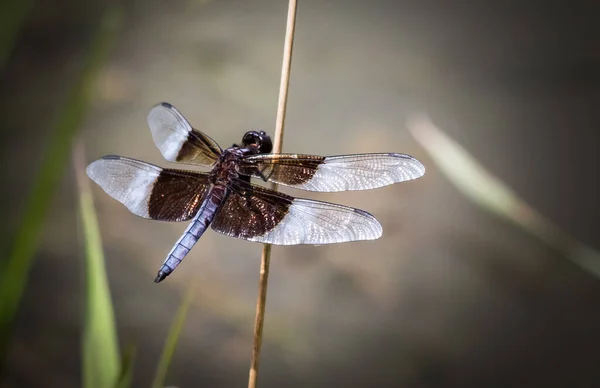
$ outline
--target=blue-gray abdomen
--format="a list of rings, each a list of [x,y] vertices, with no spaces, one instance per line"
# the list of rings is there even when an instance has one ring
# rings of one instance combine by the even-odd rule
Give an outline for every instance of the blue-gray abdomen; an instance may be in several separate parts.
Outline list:
[[[160,269],[155,280],[156,283],[160,282],[166,278],[170,273],[174,271],[206,230],[214,218],[219,205],[223,202],[227,194],[226,188],[220,186],[214,186],[208,193],[204,202],[196,215],[188,226],[183,234],[173,247]]]

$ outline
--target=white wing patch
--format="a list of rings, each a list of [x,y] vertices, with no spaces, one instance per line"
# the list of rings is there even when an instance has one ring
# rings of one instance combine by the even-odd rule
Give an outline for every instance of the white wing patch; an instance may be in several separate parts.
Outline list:
[[[377,239],[382,236],[382,227],[372,215],[364,211],[340,205],[303,199],[294,199],[286,215],[274,229],[261,236],[254,237],[249,240],[278,245],[313,244],[315,245]]]
[[[88,165],[86,171],[87,175],[105,191],[110,196],[123,204],[133,213],[142,217],[149,218],[148,207],[148,201],[151,196],[153,186],[162,169],[159,167],[132,159],[115,156],[109,156],[95,161]]]
[[[300,189],[311,191],[332,192],[352,190],[361,190],[372,189],[419,178],[424,175],[425,171],[423,164],[409,155],[394,153],[381,154],[369,154],[347,155],[326,157],[324,163],[318,166],[317,170],[312,179],[302,184],[295,186]]]
[[[161,103],[152,108],[148,115],[148,122],[152,135],[154,141],[157,147],[165,159],[171,162],[176,162],[179,152],[184,144],[188,139],[189,134],[192,130],[192,126],[176,108],[167,103]]]

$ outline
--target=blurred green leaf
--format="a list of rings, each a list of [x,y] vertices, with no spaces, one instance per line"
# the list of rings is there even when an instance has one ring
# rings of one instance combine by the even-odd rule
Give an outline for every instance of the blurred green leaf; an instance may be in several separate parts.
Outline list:
[[[414,137],[428,153],[443,174],[466,196],[484,208],[514,223],[538,238],[543,242],[580,267],[600,278],[600,253],[573,238],[535,210],[523,200],[510,188],[489,172],[482,166],[462,147],[438,128],[426,117],[417,117],[408,122],[409,129]]]
[[[135,359],[136,351],[136,346],[132,344],[129,344],[124,352],[121,364],[120,372],[116,383],[114,388],[126,388],[131,387],[132,382],[133,378],[133,368]]]
[[[85,248],[85,272],[86,294],[84,326],[82,343],[83,369],[83,388],[101,388],[114,386],[119,379],[119,367],[121,363],[119,354],[113,307],[106,275],[104,258],[100,233],[89,181],[85,173],[85,158],[83,154],[83,147],[81,143],[74,147],[74,162],[79,191],[80,209]]]
[[[158,366],[152,386],[152,388],[160,388],[164,387],[168,369],[175,350],[176,345],[183,328],[186,317],[194,295],[193,287],[189,287],[187,294],[180,305],[175,318],[170,328]]]
[[[111,6],[106,12],[91,45],[80,80],[74,87],[54,128],[54,132],[25,207],[25,212],[20,226],[16,233],[13,249],[6,263],[0,284],[0,368],[2,367],[8,344],[13,320],[28,279],[28,275],[37,247],[39,237],[47,210],[52,200],[54,192],[62,175],[69,156],[73,137],[77,130],[88,105],[96,78],[104,62],[120,22],[122,14],[120,9]]]
[[[33,5],[33,0],[6,0],[0,3],[0,33],[0,69],[3,69],[11,53],[19,34],[21,28],[25,21],[27,16]]]

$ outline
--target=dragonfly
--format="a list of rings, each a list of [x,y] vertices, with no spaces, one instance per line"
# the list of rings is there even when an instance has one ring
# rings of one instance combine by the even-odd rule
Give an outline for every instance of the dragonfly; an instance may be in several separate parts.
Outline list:
[[[251,178],[309,191],[332,192],[373,189],[418,178],[425,174],[425,166],[415,158],[402,153],[373,153],[331,156],[272,153],[272,139],[263,131],[247,131],[240,143],[224,150],[211,138],[197,129],[171,104],[163,102],[150,109],[148,122],[154,142],[164,158],[170,162],[211,168],[208,172],[165,168],[127,157],[109,155],[88,164],[86,174],[111,197],[121,203],[134,215],[153,220],[180,222],[191,221],[158,270],[155,282],[160,283],[177,268],[209,226],[214,230],[225,235],[251,241],[279,245],[311,244],[316,245],[378,239],[383,231],[381,224],[368,212],[343,205],[295,197],[251,183]]]

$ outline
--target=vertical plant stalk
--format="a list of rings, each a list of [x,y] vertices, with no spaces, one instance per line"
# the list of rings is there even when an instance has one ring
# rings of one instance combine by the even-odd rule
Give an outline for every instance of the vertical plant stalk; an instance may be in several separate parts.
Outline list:
[[[292,55],[297,5],[297,0],[289,0],[282,66],[279,96],[275,129],[273,153],[281,153],[283,138],[290,76]],[[248,388],[256,388],[257,382],[262,341],[268,281],[270,263],[271,245],[266,243],[263,247],[261,260],[259,286],[259,292],[257,301],[254,332],[253,349],[249,374]],[[273,190],[277,189],[277,184],[270,184]]]
[[[72,140],[79,126],[88,105],[98,73],[102,68],[121,21],[121,8],[110,7],[103,16],[98,30],[94,37],[87,55],[81,77],[72,90],[54,127],[52,136],[42,163],[26,203],[24,215],[15,237],[13,248],[0,276],[0,369],[2,368],[12,327],[12,323],[28,279],[28,275],[37,249],[38,240],[44,223],[45,215],[69,157]]]
[[[187,315],[190,306],[193,300],[194,294],[194,287],[190,286],[185,297],[181,303],[172,324],[165,342],[162,354],[158,364],[154,380],[152,384],[152,388],[164,388],[168,370],[175,351],[176,346],[182,331]]]
[[[116,327],[112,302],[106,273],[104,256],[100,232],[89,180],[85,173],[85,156],[82,142],[78,141],[73,148],[73,161],[79,197],[80,212],[85,248],[85,278],[86,292],[85,312],[82,345],[82,367],[83,387],[91,388],[113,387],[118,380],[120,360]]]

